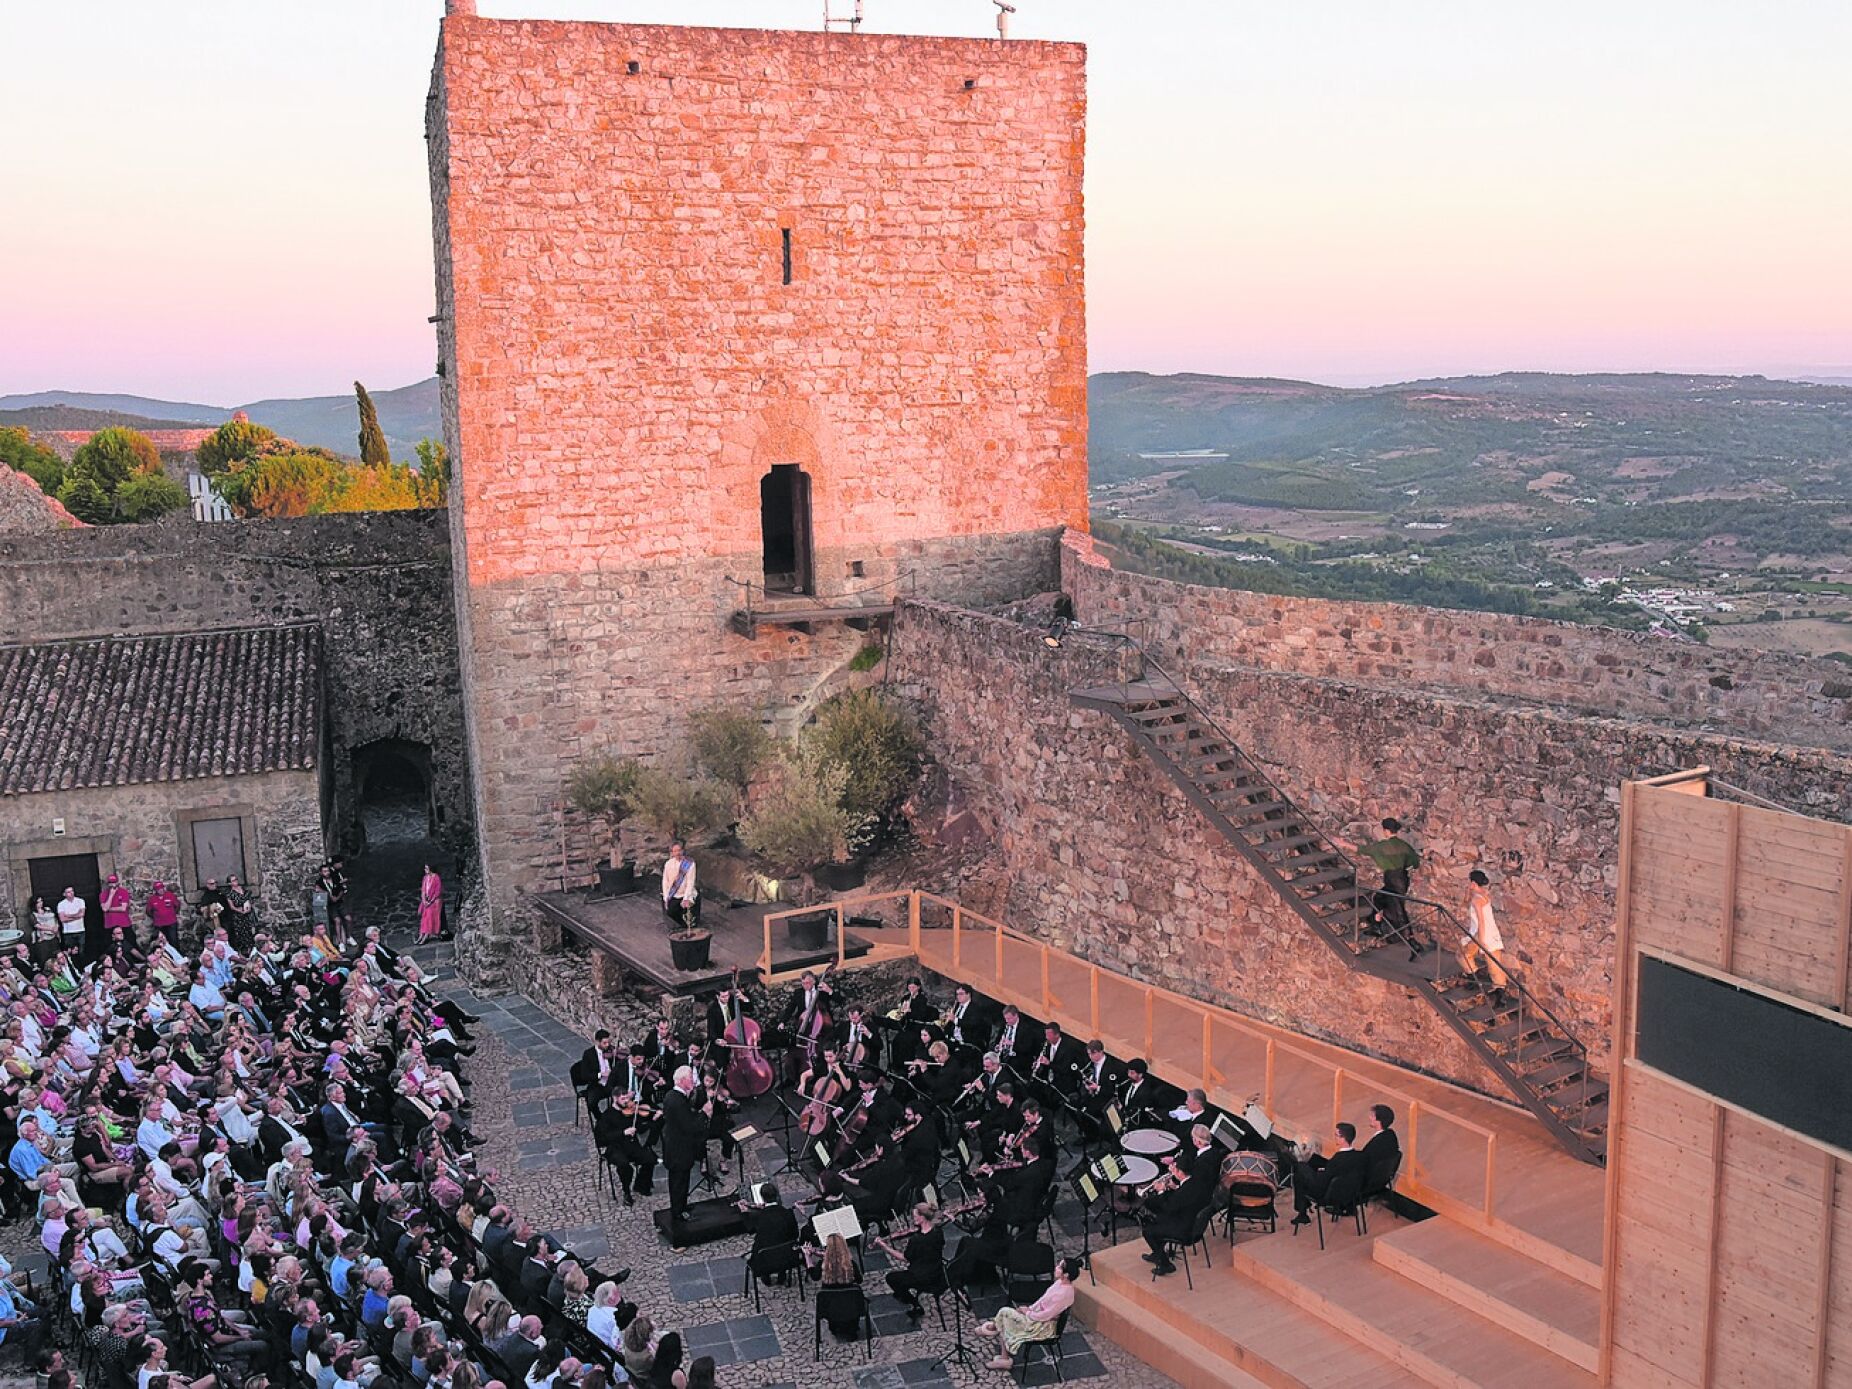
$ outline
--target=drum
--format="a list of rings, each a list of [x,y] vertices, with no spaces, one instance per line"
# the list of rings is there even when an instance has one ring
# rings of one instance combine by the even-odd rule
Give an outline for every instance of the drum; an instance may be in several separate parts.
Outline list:
[[[1157,1158],[1177,1150],[1181,1141],[1175,1133],[1160,1129],[1135,1129],[1122,1134],[1121,1144],[1124,1151],[1152,1158]]]
[[[1115,1181],[1115,1186],[1131,1188],[1139,1187],[1155,1179],[1159,1174],[1158,1163],[1135,1155],[1124,1158],[1125,1169]]]

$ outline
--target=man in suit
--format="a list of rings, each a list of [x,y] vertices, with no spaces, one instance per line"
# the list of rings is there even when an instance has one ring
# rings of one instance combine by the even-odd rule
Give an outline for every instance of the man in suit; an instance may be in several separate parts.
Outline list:
[[[1003,1008],[1000,1027],[991,1049],[997,1052],[1005,1065],[1020,1075],[1026,1075],[1037,1053],[1037,1033],[1022,1017],[1014,1004]]]
[[[1356,1132],[1355,1125],[1340,1121],[1336,1126],[1337,1149],[1329,1159],[1316,1154],[1307,1160],[1296,1164],[1294,1181],[1295,1227],[1311,1223],[1307,1212],[1313,1203],[1324,1201],[1335,1187],[1342,1195],[1347,1189],[1353,1198],[1360,1195],[1367,1170],[1363,1154],[1354,1147]]]
[[[1395,1114],[1390,1106],[1381,1103],[1371,1106],[1370,1117],[1373,1132],[1362,1149],[1365,1175],[1364,1193],[1387,1189],[1399,1167],[1400,1155],[1399,1140],[1393,1129]]]
[[[861,1004],[851,1004],[848,1009],[846,1020],[837,1028],[837,1047],[846,1064],[852,1068],[879,1068],[881,1053],[881,1035],[869,1020]]]
[[[969,988],[961,983],[956,989],[952,1007],[948,1010],[944,1025],[946,1036],[955,1049],[966,1048],[980,1052],[985,1050],[988,1030]]]
[[[584,1092],[589,1109],[595,1114],[611,1092],[618,1064],[614,1040],[607,1029],[600,1028],[595,1032],[593,1044],[583,1052],[576,1068],[574,1083]]]
[[[594,1141],[619,1178],[625,1205],[633,1204],[633,1193],[648,1196],[653,1193],[653,1174],[657,1159],[650,1142],[650,1126],[640,1114],[638,1104],[628,1090],[619,1089],[609,1104],[598,1115],[593,1126]]]
[[[1051,1021],[1043,1029],[1043,1042],[1031,1063],[1030,1074],[1038,1097],[1051,1112],[1057,1112],[1065,1106],[1069,1094],[1075,1085],[1081,1062],[1082,1051],[1078,1043],[1064,1035],[1058,1024]]]
[[[1122,1124],[1128,1129],[1148,1126],[1154,1118],[1162,1117],[1170,1106],[1166,1102],[1170,1088],[1148,1074],[1147,1064],[1141,1057],[1127,1063],[1124,1085],[1118,1100],[1118,1105]]]
[[[1090,1142],[1098,1137],[1104,1125],[1105,1110],[1113,1103],[1124,1082],[1124,1071],[1107,1054],[1104,1043],[1097,1038],[1087,1042],[1085,1059],[1076,1075],[1073,1099],[1074,1111],[1084,1139]]]
[[[511,1372],[510,1382],[521,1383],[538,1358],[544,1345],[541,1319],[531,1315],[522,1318],[516,1330],[503,1337],[489,1341],[487,1346]]]
[[[1191,1131],[1199,1125],[1212,1130],[1221,1112],[1207,1102],[1205,1091],[1200,1088],[1192,1088],[1184,1094],[1181,1100],[1169,1113],[1169,1126],[1173,1128],[1182,1142],[1187,1142]]]
[[[1161,1276],[1175,1272],[1175,1265],[1163,1248],[1167,1242],[1188,1239],[1194,1221],[1215,1195],[1220,1169],[1220,1157],[1208,1128],[1199,1124],[1190,1132],[1190,1152],[1179,1162],[1185,1175],[1181,1183],[1150,1198],[1145,1205],[1144,1237],[1151,1251],[1143,1258],[1154,1265],[1154,1275]]]
[[[676,1070],[671,1089],[665,1098],[661,1133],[662,1159],[667,1170],[671,1232],[681,1224],[685,1213],[692,1169],[705,1158],[712,1106],[699,1110],[691,1102],[697,1081],[691,1068],[683,1066]]]
[[[748,1266],[759,1278],[774,1277],[788,1280],[790,1270],[796,1268],[801,1259],[799,1225],[796,1214],[784,1205],[777,1187],[767,1182],[763,1191],[766,1204],[757,1208],[746,1202],[739,1203],[746,1225],[752,1236],[752,1244],[747,1257]]]

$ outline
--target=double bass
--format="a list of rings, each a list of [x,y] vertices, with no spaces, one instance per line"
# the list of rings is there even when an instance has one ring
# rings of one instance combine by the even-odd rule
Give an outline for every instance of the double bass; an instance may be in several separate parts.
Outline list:
[[[738,966],[732,972],[732,1003],[734,1015],[724,1030],[723,1039],[730,1051],[725,1074],[726,1087],[731,1094],[741,1099],[750,1099],[768,1092],[774,1084],[774,1071],[760,1048],[762,1034],[760,1023],[746,1015],[741,1000]]]

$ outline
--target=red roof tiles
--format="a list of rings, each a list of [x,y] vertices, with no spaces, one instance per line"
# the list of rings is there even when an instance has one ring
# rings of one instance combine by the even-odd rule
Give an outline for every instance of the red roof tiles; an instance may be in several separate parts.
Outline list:
[[[0,795],[309,768],[316,764],[321,716],[321,633],[314,625],[161,636],[131,637],[0,647]]]

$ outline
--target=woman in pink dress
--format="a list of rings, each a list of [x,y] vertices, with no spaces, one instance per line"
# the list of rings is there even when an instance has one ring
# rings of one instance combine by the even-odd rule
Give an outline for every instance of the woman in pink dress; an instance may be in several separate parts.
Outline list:
[[[440,938],[443,928],[442,888],[441,878],[428,862],[424,867],[420,893],[419,939],[421,943]]]

